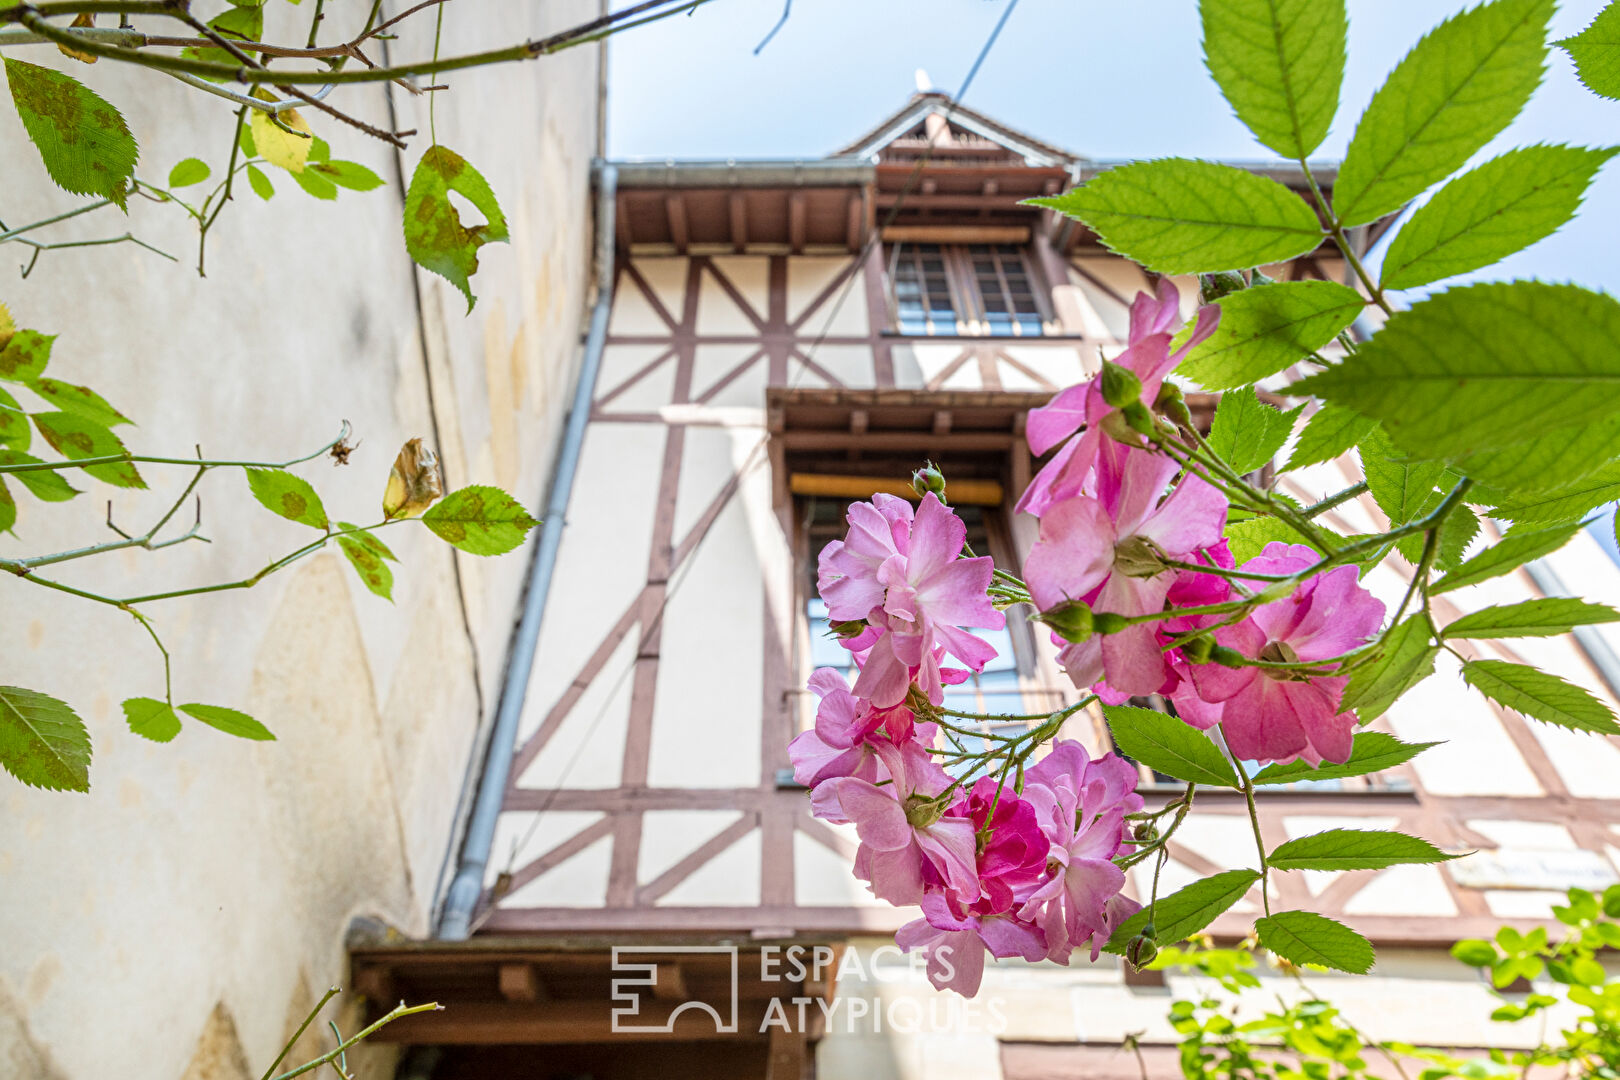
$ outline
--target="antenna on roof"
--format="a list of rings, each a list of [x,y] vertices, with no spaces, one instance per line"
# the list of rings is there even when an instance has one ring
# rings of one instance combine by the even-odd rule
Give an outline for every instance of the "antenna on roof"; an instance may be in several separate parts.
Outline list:
[[[926,70],[922,68],[915,69],[914,77],[916,88],[918,93],[926,94],[934,91],[934,86]]]

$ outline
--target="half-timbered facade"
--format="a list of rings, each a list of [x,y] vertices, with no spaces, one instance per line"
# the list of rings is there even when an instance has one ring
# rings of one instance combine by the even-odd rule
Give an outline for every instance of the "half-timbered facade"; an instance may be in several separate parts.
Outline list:
[[[617,163],[613,222],[613,303],[564,536],[516,732],[498,821],[469,940],[362,944],[352,953],[357,981],[375,997],[438,996],[450,1009],[394,1024],[382,1037],[445,1050],[408,1057],[421,1076],[474,1076],[501,1063],[550,1062],[558,1075],[952,1076],[1136,1075],[1136,1059],[1116,1052],[1125,1033],[1141,1031],[1150,1067],[1174,1074],[1163,980],[1127,976],[1113,959],[1066,968],[997,964],[980,994],[1000,1019],[942,1000],[904,959],[879,947],[911,914],[874,901],[850,874],[853,834],[810,818],[806,793],[792,782],[786,744],[810,720],[803,684],[814,665],[845,662],[826,639],[814,583],[815,552],[840,531],[847,501],[893,490],[926,458],[942,464],[975,546],[1015,570],[1033,535],[1009,508],[1034,468],[1021,430],[1027,409],[1089,374],[1121,345],[1131,296],[1154,284],[1080,226],[1019,202],[1060,191],[1109,166],[1042,143],[936,94],[925,94],[828,159],[801,162]],[[1340,917],[1380,944],[1380,974],[1332,988],[1369,1031],[1421,1041],[1482,1045],[1485,990],[1443,952],[1456,939],[1546,919],[1560,888],[1617,880],[1620,755],[1612,742],[1539,726],[1464,690],[1449,657],[1436,674],[1375,723],[1407,740],[1440,742],[1412,764],[1370,777],[1265,792],[1268,843],[1337,826],[1401,828],[1476,857],[1448,864],[1336,875],[1275,875],[1275,901]],[[995,643],[1003,658],[959,692],[991,712],[1032,713],[1076,699],[1043,636],[1016,617]],[[1585,595],[1620,596],[1620,568],[1585,534],[1552,561],[1439,600],[1442,615],[1576,587]],[[1255,858],[1241,797],[1206,794],[1171,846],[1161,892]],[[1596,630],[1579,637],[1458,645],[1462,652],[1532,661],[1615,700],[1614,638]],[[612,1034],[613,947],[697,949],[666,955],[644,1003],[669,1030]],[[724,946],[741,947],[741,1024],[733,1034],[678,1004],[724,994]],[[1289,474],[1282,491],[1308,502],[1360,479],[1354,457]],[[770,965],[786,945],[826,946],[845,963],[772,983]],[[1337,253],[1327,248],[1265,271],[1275,278],[1346,278]],[[1345,534],[1384,527],[1378,507],[1365,495],[1322,517]],[[1394,557],[1365,579],[1386,602],[1399,598],[1412,568]],[[763,1023],[773,996],[821,1001],[787,1027]],[[1108,748],[1101,717],[1079,713],[1065,731],[1097,751]],[[1212,928],[1222,936],[1246,933],[1259,901],[1252,896]],[[922,1025],[884,1023],[884,1008],[907,1001]],[[1249,166],[1304,192],[1294,166]],[[1368,248],[1391,223],[1359,228],[1353,241]],[[1197,283],[1176,280],[1190,313]],[[1169,797],[1143,772],[1149,801]]]

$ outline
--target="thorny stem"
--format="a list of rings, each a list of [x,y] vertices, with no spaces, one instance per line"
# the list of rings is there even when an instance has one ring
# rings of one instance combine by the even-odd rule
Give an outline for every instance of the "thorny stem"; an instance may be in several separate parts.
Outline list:
[[[246,121],[246,105],[237,112],[237,120],[232,130],[231,149],[223,188],[219,193],[219,198],[212,211],[201,223],[199,237],[198,269],[200,277],[206,277],[205,268],[206,241],[209,230],[218,218],[226,203],[232,199],[232,187],[237,169],[236,164],[240,151],[242,126]],[[207,203],[204,203],[204,213],[207,213]]]
[[[8,241],[24,233],[98,209],[111,203],[112,199],[102,199],[69,211],[11,230],[0,232],[0,242]]]
[[[276,462],[163,457],[144,455],[121,454],[79,458],[56,462],[41,462],[14,464],[0,464],[0,474],[82,468],[98,465],[130,462],[195,466],[205,466],[209,468],[230,467],[284,469],[316,458],[328,452],[347,438],[350,429],[346,422],[338,437],[309,454],[283,462]]]
[[[349,1049],[396,1019],[424,1012],[442,1010],[442,1006],[435,1002],[414,1006],[406,1006],[402,1003],[380,1019],[344,1041],[331,1051],[297,1068],[278,1075],[272,1080],[287,1080],[318,1068],[335,1060]]]
[[[1302,514],[1307,518],[1313,518],[1358,496],[1365,493],[1369,490],[1368,482],[1363,480],[1315,503],[1305,509]]]
[[[1337,216],[1328,204],[1304,157],[1299,157],[1298,161],[1320,213],[1327,222],[1327,228],[1338,247],[1373,301],[1388,315],[1394,314],[1380,286],[1373,280],[1349,241]]]
[[[39,567],[133,547],[141,547],[150,550],[197,536],[196,526],[181,537],[158,544],[153,543],[156,535],[168,522],[187,499],[208,470],[208,466],[200,466],[197,472],[169,509],[147,532],[135,537],[126,536],[121,540],[50,554],[0,562],[7,569],[18,567],[28,570]]]
[[[1238,778],[1246,800],[1247,810],[1256,844],[1260,875],[1259,882],[1264,911],[1268,918],[1271,913],[1269,895],[1269,863],[1261,831],[1255,799],[1255,785],[1242,764],[1231,751],[1219,729],[1215,728],[1210,731],[1213,740],[1227,758]]]

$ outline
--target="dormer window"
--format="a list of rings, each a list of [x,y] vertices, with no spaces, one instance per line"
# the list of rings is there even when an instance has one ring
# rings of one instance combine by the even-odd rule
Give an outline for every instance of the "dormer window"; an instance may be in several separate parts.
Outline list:
[[[889,245],[887,261],[897,330],[904,335],[922,336],[1038,337],[1046,333],[1046,318],[1023,248],[1010,244],[950,244],[897,242]]]

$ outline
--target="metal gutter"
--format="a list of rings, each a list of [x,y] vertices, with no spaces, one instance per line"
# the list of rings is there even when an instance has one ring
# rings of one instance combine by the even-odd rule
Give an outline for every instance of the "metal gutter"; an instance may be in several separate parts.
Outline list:
[[[594,163],[597,200],[595,251],[597,288],[574,395],[550,485],[551,489],[527,586],[522,613],[516,629],[477,795],[464,837],[459,865],[449,888],[436,937],[458,942],[470,936],[472,919],[478,903],[509,776],[515,740],[557,558],[605,344],[613,297],[615,254],[615,208],[619,173],[616,164],[599,160]]]
[[[874,164],[866,160],[852,158],[757,160],[640,160],[611,162],[610,167],[617,169],[619,188],[803,187],[859,186],[873,181],[877,173]]]

